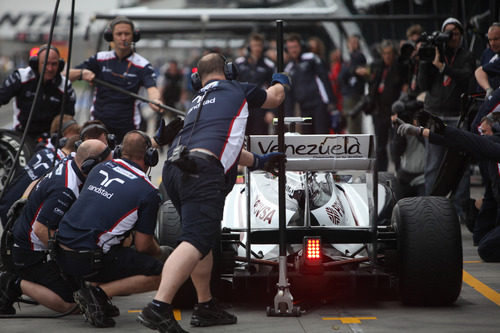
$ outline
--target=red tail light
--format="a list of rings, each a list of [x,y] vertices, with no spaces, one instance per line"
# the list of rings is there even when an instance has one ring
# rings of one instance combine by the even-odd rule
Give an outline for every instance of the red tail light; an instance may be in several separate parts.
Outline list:
[[[304,245],[305,259],[310,262],[312,261],[316,261],[321,262],[321,241],[320,237],[305,237],[304,240]]]

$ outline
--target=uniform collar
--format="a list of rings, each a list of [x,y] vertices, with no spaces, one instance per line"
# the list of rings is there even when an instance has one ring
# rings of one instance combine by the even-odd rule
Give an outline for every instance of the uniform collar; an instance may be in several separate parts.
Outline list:
[[[128,54],[122,58],[120,59],[118,55],[115,50],[113,50],[114,54],[115,54],[116,58],[117,59],[121,61],[121,60],[125,60],[129,58],[134,52],[132,49],[129,54]]]
[[[82,183],[84,182],[86,178],[78,167],[75,161],[73,160],[68,160],[68,162],[72,168],[78,178]]]

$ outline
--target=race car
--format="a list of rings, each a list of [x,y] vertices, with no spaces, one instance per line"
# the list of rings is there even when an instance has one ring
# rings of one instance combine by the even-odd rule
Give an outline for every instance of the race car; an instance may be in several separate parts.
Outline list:
[[[285,136],[286,167],[285,220],[286,257],[285,270],[280,263],[280,251],[279,204],[278,177],[262,171],[246,172],[227,197],[222,224],[220,248],[214,252],[220,268],[218,276],[230,282],[236,288],[249,285],[252,279],[266,277],[283,285],[299,286],[311,282],[334,286],[342,279],[371,279],[373,287],[395,288],[404,304],[425,305],[450,305],[457,299],[461,290],[462,276],[462,257],[461,234],[458,218],[450,201],[444,197],[416,197],[399,199],[397,179],[390,173],[375,173],[374,140],[373,135],[300,135],[288,132]],[[167,200],[160,210],[156,235],[162,244],[176,246],[175,239],[180,233],[180,220],[172,204]],[[249,136],[246,148],[259,155],[278,150],[276,136]],[[294,311],[286,290],[275,296],[275,307],[268,309],[268,313],[280,311],[289,314]]]

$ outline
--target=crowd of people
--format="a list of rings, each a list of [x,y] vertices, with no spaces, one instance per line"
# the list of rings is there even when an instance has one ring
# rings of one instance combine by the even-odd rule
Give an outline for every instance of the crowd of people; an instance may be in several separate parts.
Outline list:
[[[35,155],[4,189],[0,198],[0,217],[3,227],[12,230],[12,270],[0,272],[0,314],[15,314],[13,304],[23,293],[56,312],[66,312],[77,306],[95,327],[112,327],[120,310],[111,303],[111,296],[157,290],[153,300],[141,312],[137,320],[148,327],[163,332],[185,332],[175,320],[171,303],[180,286],[191,276],[197,295],[191,322],[194,327],[237,323],[237,318],[216,303],[209,288],[213,262],[212,251],[220,228],[225,198],[235,183],[238,165],[270,171],[286,156],[276,152],[259,156],[243,149],[245,135],[271,133],[276,109],[283,104],[286,116],[312,117],[312,123],[299,128],[304,134],[363,133],[363,114],[371,116],[375,133],[377,170],[387,171],[392,160],[405,195],[431,195],[436,187],[438,172],[448,150],[461,148],[480,160],[486,190],[473,231],[479,254],[485,261],[500,261],[500,192],[497,168],[500,103],[500,24],[494,23],[488,31],[489,46],[477,67],[473,55],[463,47],[464,30],[461,22],[453,18],[445,19],[438,34],[426,36],[419,25],[409,27],[406,40],[398,43],[386,39],[378,44],[375,61],[369,65],[360,48],[360,36],[354,35],[347,38],[348,59],[343,59],[339,49],[330,51],[328,59],[322,40],[313,36],[307,42],[297,33],[286,35],[285,73],[276,73],[276,50],[270,49],[263,35],[251,34],[245,51],[233,62],[220,53],[209,52],[202,56],[189,80],[193,95],[184,119],[175,118],[166,125],[160,103],[175,107],[188,97],[183,84],[184,76],[175,61],[170,61],[162,87],[158,88],[156,74],[148,60],[134,50],[141,35],[128,18],[120,16],[111,21],[104,32],[104,39],[112,45],[111,50],[99,52],[70,70],[68,80],[61,74],[65,65],[56,47],[42,46],[28,67],[15,70],[0,86],[0,104],[5,104],[15,97],[15,131],[27,133],[33,142],[45,137]],[[166,190],[181,218],[182,232],[175,249],[159,245],[154,238],[156,218],[162,200],[159,190],[148,180],[147,171],[159,162],[158,147],[169,145],[162,175]],[[70,83],[76,79],[96,83],[95,96],[90,112],[91,120],[81,126],[74,119],[75,94]],[[161,121],[153,138],[139,130],[141,117],[137,99],[132,94],[122,94],[98,81],[105,81],[136,95],[142,87]],[[460,128],[461,95],[474,91],[475,83],[485,92],[485,100],[470,123],[470,133]],[[465,218],[469,192],[469,175],[465,172],[454,192],[454,202],[458,216]],[[41,79],[42,91],[35,102],[35,89]],[[31,124],[27,121],[33,108]]]

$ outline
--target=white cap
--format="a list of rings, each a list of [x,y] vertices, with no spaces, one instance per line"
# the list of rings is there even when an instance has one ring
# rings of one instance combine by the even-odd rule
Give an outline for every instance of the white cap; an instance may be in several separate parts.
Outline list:
[[[441,31],[444,31],[445,27],[449,24],[453,24],[459,29],[461,34],[463,35],[464,34],[464,30],[462,25],[460,21],[455,18],[451,17],[448,17],[443,23],[441,29]]]

